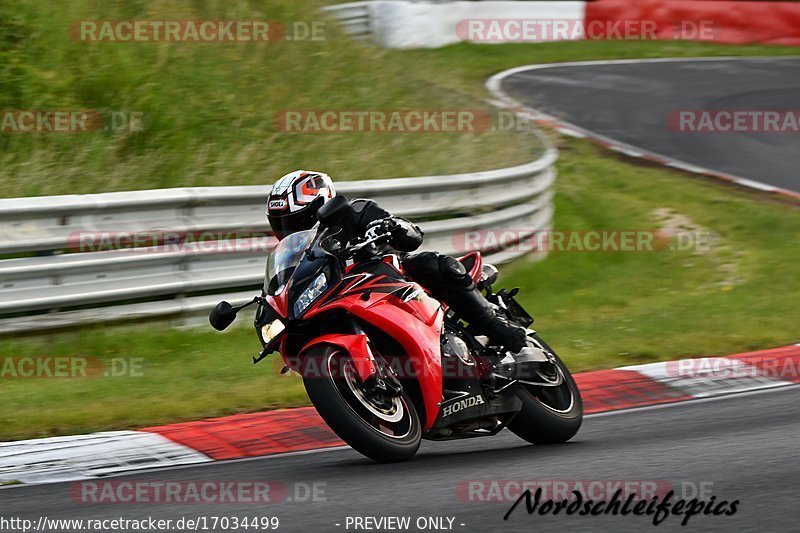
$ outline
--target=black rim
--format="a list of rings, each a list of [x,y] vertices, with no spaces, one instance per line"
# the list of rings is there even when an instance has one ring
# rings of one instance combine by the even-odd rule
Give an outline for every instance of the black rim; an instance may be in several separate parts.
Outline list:
[[[569,381],[566,376],[563,370],[558,363],[555,355],[550,352],[535,339],[529,338],[529,342],[533,342],[547,354],[552,363],[540,365],[537,372],[544,381],[555,382],[561,379],[561,384],[553,387],[539,387],[530,390],[535,399],[548,409],[560,414],[567,414],[573,409],[575,401],[575,396]]]
[[[571,411],[574,405],[574,395],[570,386],[567,380],[563,378],[563,372],[555,364],[554,366],[556,371],[562,374],[563,383],[559,386],[555,387],[542,387],[533,395],[538,401],[547,408],[560,414],[565,414]]]
[[[356,371],[354,365],[349,357],[336,366],[341,369],[342,378],[334,378],[333,367],[335,357],[341,356],[341,352],[333,352],[328,359],[328,373],[339,395],[356,415],[375,431],[380,433],[384,436],[394,439],[401,439],[410,435],[413,429],[413,418],[410,413],[409,406],[403,396],[393,397],[373,393],[368,391]]]

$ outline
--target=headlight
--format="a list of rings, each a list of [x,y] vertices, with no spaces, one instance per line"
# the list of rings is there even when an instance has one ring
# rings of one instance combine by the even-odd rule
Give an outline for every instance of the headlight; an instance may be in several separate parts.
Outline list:
[[[279,318],[261,327],[261,339],[264,345],[267,345],[281,333],[285,328],[285,326]]]
[[[296,301],[293,308],[295,317],[296,317],[303,313],[308,306],[322,294],[327,288],[327,280],[324,273],[316,277],[312,283],[303,291]]]

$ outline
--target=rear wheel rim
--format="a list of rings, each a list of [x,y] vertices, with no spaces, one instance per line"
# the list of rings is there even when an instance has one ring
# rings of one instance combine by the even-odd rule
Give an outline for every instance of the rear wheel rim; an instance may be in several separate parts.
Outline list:
[[[534,394],[534,398],[545,407],[550,410],[560,414],[564,414],[568,413],[573,409],[575,398],[570,386],[565,378],[561,369],[556,366],[557,371],[562,374],[563,384],[556,387],[543,387],[539,388],[538,392]]]
[[[341,369],[341,377],[334,379],[333,367],[335,358],[342,355],[341,352],[333,352],[328,359],[328,373],[338,394],[358,417],[375,431],[386,437],[394,439],[403,439],[412,433],[414,423],[407,402],[403,396],[391,398],[378,396],[368,392],[359,376],[351,359],[347,357],[338,368]]]
[[[551,353],[535,339],[529,337],[528,341],[533,343],[547,354],[551,361],[552,372],[539,370],[540,376],[547,381],[553,381],[561,378],[562,383],[554,387],[539,387],[538,390],[530,391],[536,400],[549,410],[562,415],[569,413],[573,409],[575,402],[575,395],[569,382],[562,369],[558,363],[556,357]]]

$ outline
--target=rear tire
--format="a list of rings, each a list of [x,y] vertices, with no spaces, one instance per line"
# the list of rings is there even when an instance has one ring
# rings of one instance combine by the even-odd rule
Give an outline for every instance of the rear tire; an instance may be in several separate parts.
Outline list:
[[[376,461],[385,463],[406,461],[413,457],[420,446],[422,431],[420,420],[413,403],[405,392],[398,398],[377,399],[360,388],[361,382],[356,373],[350,356],[336,347],[327,346],[312,349],[307,355],[308,368],[315,368],[324,370],[314,375],[304,372],[303,379],[308,396],[322,418],[339,437],[358,452]]]
[[[577,433],[582,423],[583,411],[582,400],[577,386],[568,369],[554,351],[535,334],[529,342],[537,343],[554,357],[556,369],[563,376],[563,384],[557,387],[536,387],[524,385],[519,386],[517,393],[523,404],[522,410],[509,425],[509,429],[519,437],[534,444],[550,444],[566,442]]]

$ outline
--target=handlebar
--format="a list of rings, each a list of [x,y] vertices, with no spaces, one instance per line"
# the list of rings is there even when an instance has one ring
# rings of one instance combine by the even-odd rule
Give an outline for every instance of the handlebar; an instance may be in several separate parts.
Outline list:
[[[347,242],[341,242],[337,237],[342,229],[334,226],[323,228],[323,233],[331,229],[331,233],[326,235],[320,240],[318,245],[327,253],[337,257],[341,260],[349,259],[366,249],[377,244],[386,243],[391,242],[393,235],[390,225],[384,224],[379,224],[369,229],[364,237],[351,240]]]
[[[383,242],[388,242],[391,237],[391,232],[386,232],[364,240],[356,244],[351,246],[346,249],[346,256],[351,257],[361,251],[370,246]]]

